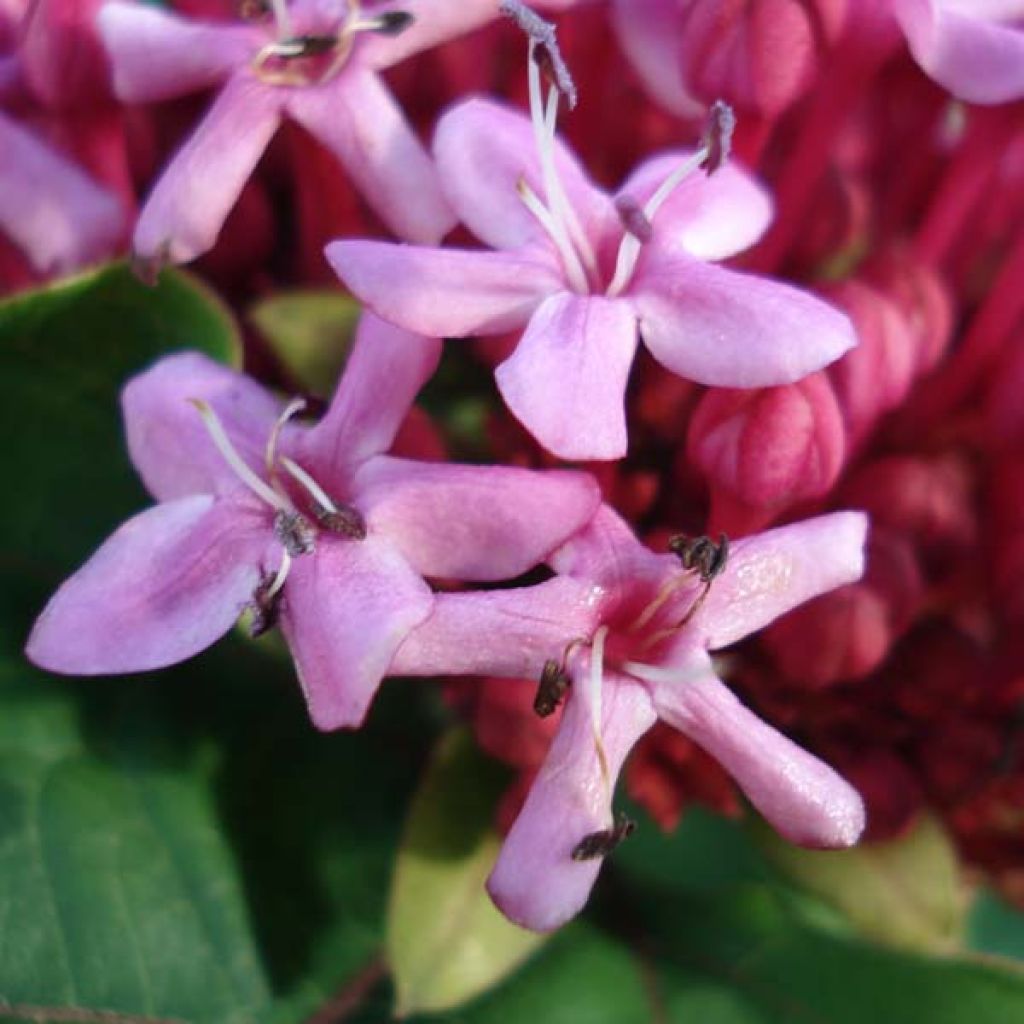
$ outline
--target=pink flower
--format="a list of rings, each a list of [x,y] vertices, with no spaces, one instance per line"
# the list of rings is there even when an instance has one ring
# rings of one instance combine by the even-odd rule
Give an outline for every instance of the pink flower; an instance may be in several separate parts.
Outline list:
[[[1024,97],[1024,0],[889,0],[892,12],[902,29],[914,59],[928,75],[960,99],[979,104],[1000,104]]]
[[[111,2],[99,14],[100,27],[113,67],[115,91],[123,101],[135,103],[157,101],[225,82],[207,115],[164,171],[144,206],[135,231],[134,248],[144,260],[186,262],[211,248],[229,211],[281,121],[286,114],[307,129],[337,157],[369,204],[400,237],[434,243],[454,225],[453,217],[441,193],[433,165],[378,73],[412,54],[486,22],[496,14],[495,0],[416,0],[411,15],[389,3],[368,5],[346,0],[272,0],[272,23],[215,24],[184,19],[146,4]]]
[[[40,139],[26,127],[0,112],[0,228],[24,253],[35,270],[44,274],[68,272],[112,253],[120,240],[123,224],[123,211],[117,197],[92,179],[70,159]]]
[[[439,342],[410,336],[371,317],[363,321],[342,382],[325,417],[312,429],[289,422],[302,402],[285,407],[248,378],[192,352],[171,356],[129,382],[122,395],[129,452],[157,505],[129,520],[58,590],[38,619],[26,649],[31,661],[52,671],[85,675],[143,671],[176,663],[206,648],[231,628],[246,607],[254,608],[254,633],[281,621],[314,722],[322,730],[360,724],[400,642],[430,613],[434,598],[423,576],[479,581],[515,577],[542,559],[591,517],[600,499],[594,482],[584,474],[414,462],[385,455],[417,391],[438,363]]]
[[[678,375],[712,386],[752,387],[791,382],[833,361],[856,342],[848,319],[819,299],[788,285],[718,267],[715,263],[754,244],[771,220],[771,203],[764,190],[740,169],[727,164],[708,176],[696,174],[700,167],[716,168],[729,132],[721,122],[697,152],[664,153],[642,164],[613,197],[595,187],[554,133],[559,87],[552,85],[545,105],[534,40],[529,65],[532,120],[488,100],[474,99],[456,106],[440,120],[433,144],[444,191],[463,223],[494,252],[403,246],[367,240],[341,240],[327,247],[327,257],[343,282],[379,315],[412,331],[460,337],[526,328],[513,354],[496,371],[497,384],[510,410],[548,450],[565,459],[616,459],[628,449],[623,398],[639,335],[657,360]],[[730,115],[722,108],[715,113],[723,123]]]
[[[495,902],[512,920],[539,931],[555,928],[580,911],[599,871],[601,857],[585,857],[587,843],[613,829],[612,798],[616,778],[631,747],[660,718],[696,742],[723,764],[761,813],[788,839],[811,846],[840,847],[855,843],[864,826],[863,804],[855,791],[831,769],[759,719],[719,679],[709,653],[734,643],[805,601],[862,576],[866,518],[858,512],[838,512],[739,540],[733,545],[724,569],[707,584],[673,555],[656,555],[643,546],[607,507],[550,561],[561,576],[529,589],[439,595],[433,613],[398,649],[392,669],[400,674],[458,673],[538,678],[549,661],[561,666],[571,681],[560,727],[522,811],[509,833],[488,884]]]

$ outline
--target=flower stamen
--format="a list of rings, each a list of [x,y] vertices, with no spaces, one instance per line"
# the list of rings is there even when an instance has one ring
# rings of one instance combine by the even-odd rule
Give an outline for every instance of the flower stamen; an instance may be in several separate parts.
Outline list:
[[[254,494],[280,513],[295,513],[295,509],[289,500],[272,488],[252,470],[242,458],[228,437],[218,417],[210,405],[202,399],[188,399],[198,411],[215,445],[229,467],[235,474]]]

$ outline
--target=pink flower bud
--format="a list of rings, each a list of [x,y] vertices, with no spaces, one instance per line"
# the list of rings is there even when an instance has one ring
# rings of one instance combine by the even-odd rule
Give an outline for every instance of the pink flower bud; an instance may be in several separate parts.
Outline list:
[[[853,447],[863,441],[881,415],[898,405],[907,395],[917,363],[915,340],[904,316],[897,306],[877,290],[859,281],[849,280],[828,291],[828,298],[845,311],[853,320],[860,343],[827,369],[842,411]]]
[[[763,635],[763,642],[773,657],[781,673],[790,680],[810,688],[823,688],[841,681],[863,678],[875,669],[887,654],[892,638],[888,611],[884,599],[868,583],[850,584],[821,597],[775,623]]]
[[[685,0],[680,4],[683,83],[690,93],[708,104],[719,97],[746,112],[777,116],[806,90],[814,73],[826,31],[834,26],[845,4],[834,0],[810,4],[794,0]]]
[[[688,458],[707,478],[711,496],[711,528],[741,534],[763,526],[789,506],[823,496],[835,482],[844,461],[845,443],[842,419],[834,392],[825,374],[817,372],[790,386],[750,390],[711,390],[698,402],[687,437]]]

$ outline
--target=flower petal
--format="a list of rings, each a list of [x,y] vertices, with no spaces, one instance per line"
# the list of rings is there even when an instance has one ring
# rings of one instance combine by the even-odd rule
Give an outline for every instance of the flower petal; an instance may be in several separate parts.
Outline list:
[[[1024,27],[988,19],[980,6],[990,6],[998,13],[1024,19],[1024,11],[1020,4],[1003,2],[989,5],[944,3],[940,0],[894,0],[893,11],[906,36],[909,47],[916,61],[927,74],[961,100],[981,104],[1001,104],[1024,97]]]
[[[188,262],[212,247],[226,218],[278,126],[282,93],[261,83],[244,71],[231,78],[196,129],[169,163],[145,202],[135,229],[134,246],[137,255],[146,260]]]
[[[653,242],[645,247],[630,290],[639,319],[641,336],[654,357],[673,373],[705,385],[746,388],[791,383],[831,363],[856,344],[855,332],[847,316],[813,295],[784,283],[707,264]]]
[[[255,26],[221,25],[192,21],[145,3],[123,3],[114,1],[104,4],[97,17],[99,31],[110,60],[115,94],[126,103],[143,103],[162,100],[206,88],[228,77],[235,69],[248,62],[267,40],[267,32]]]
[[[411,25],[396,35],[370,34],[360,42],[358,54],[360,62],[380,70],[390,67],[414,55],[466,34],[494,20],[498,14],[498,0],[458,0],[457,4],[449,0],[416,0],[409,6],[414,19]]]
[[[439,119],[432,147],[445,192],[460,219],[477,238],[493,248],[512,249],[536,242],[551,248],[547,234],[519,196],[518,183],[522,178],[542,201],[546,196],[531,119],[508,106],[475,97],[454,106]],[[556,167],[568,201],[596,252],[601,249],[601,241],[609,231],[622,231],[610,198],[591,183],[570,149],[557,138],[555,144]]]
[[[613,0],[612,11],[614,25],[620,46],[651,96],[669,111],[683,118],[697,118],[705,111],[704,106],[688,94],[683,84],[681,41],[682,27],[678,4],[661,0]]]
[[[518,327],[526,322],[543,297],[562,287],[561,276],[550,254],[534,249],[500,252],[419,247],[366,240],[340,240],[326,246],[326,256],[334,270],[349,290],[381,317],[408,330],[437,337],[465,337],[471,335],[497,333]]]
[[[212,407],[232,442],[250,467],[261,473],[267,438],[281,410],[281,404],[250,378],[198,353],[184,352],[164,358],[126,383],[121,398],[128,449],[133,463],[151,494],[162,502],[197,493],[229,494],[242,486],[214,444],[200,416],[188,399],[201,399]]]
[[[602,505],[587,526],[561,546],[549,561],[556,572],[599,584],[611,590],[617,589],[638,578],[657,579],[664,575],[667,570],[678,563],[673,555],[657,555],[638,541],[629,525],[609,506]]]
[[[497,384],[510,410],[543,446],[563,459],[616,459],[625,455],[628,444],[624,405],[626,386],[637,343],[636,316],[628,301],[561,292],[546,299],[533,315],[514,353],[496,369]]]
[[[321,537],[316,553],[295,559],[285,587],[281,615],[282,628],[289,644],[313,723],[321,730],[360,726],[397,648],[412,629],[429,615],[433,599],[429,588],[390,544],[370,536],[362,540],[341,540]]]
[[[359,322],[353,347],[337,390],[323,419],[311,430],[298,437],[299,462],[308,461],[316,465],[328,484],[335,473],[344,473],[348,468],[388,449],[411,408],[418,392],[435,371],[440,357],[440,340],[412,333],[391,325],[369,313],[364,313]]]
[[[734,162],[730,160],[709,176],[702,170],[695,171],[675,188],[653,217],[652,228],[660,243],[667,248],[679,247],[700,260],[721,260],[747,249],[759,240],[771,222],[773,215],[773,204],[769,192]],[[657,155],[647,160],[634,171],[620,189],[616,196],[629,196],[642,208],[661,185],[692,153],[683,150]]]
[[[577,637],[590,635],[596,626],[602,592],[591,585],[563,576],[532,587],[491,591],[436,594],[431,616],[413,631],[397,651],[390,670],[393,675],[429,676],[438,675],[489,675],[516,679],[539,678],[544,662],[550,658],[561,658],[567,645]]]
[[[66,272],[113,252],[125,224],[122,209],[116,197],[96,183],[69,159],[47,145],[14,121],[0,114],[0,232],[9,236],[26,255],[34,268],[41,273]]]
[[[572,852],[585,837],[613,826],[612,803],[615,782],[630,748],[657,720],[650,699],[643,687],[624,677],[606,673],[603,686],[602,741],[609,774],[604,775],[593,730],[593,710],[589,688],[573,683],[556,737],[533,784],[523,808],[507,836],[486,887],[502,912],[518,925],[538,931],[552,931],[576,915],[584,906],[602,863],[602,857],[574,861]]]
[[[859,579],[863,574],[867,518],[862,512],[840,511],[764,532],[732,543],[725,571],[713,582],[706,598],[691,625],[703,644],[713,650],[729,645],[760,629],[797,606],[819,595]]]
[[[124,523],[54,595],[37,620],[25,650],[30,661],[53,672],[81,675],[139,672],[175,664],[208,647],[231,628],[252,596],[260,577],[260,563],[269,535],[267,519],[251,501],[218,501],[206,494],[154,506]]]
[[[708,657],[702,652],[693,652],[687,662],[679,665],[679,681],[650,683],[651,694],[659,716],[714,756],[733,777],[760,813],[786,838],[799,844],[827,848],[846,847],[856,842],[864,828],[865,812],[859,793],[827,765],[754,715],[713,673]]]
[[[335,79],[322,87],[291,90],[286,110],[338,158],[362,195],[381,218],[400,238],[426,244],[438,242],[457,222],[442,193],[435,166],[408,123],[400,106],[375,73],[353,64]]]
[[[544,560],[564,540],[588,522],[600,503],[600,491],[592,477],[583,473],[557,470],[539,471],[507,467],[459,465],[419,462],[382,456],[371,460],[359,470],[354,482],[354,497],[369,526],[389,538],[422,575],[468,581],[502,580],[518,576]]]

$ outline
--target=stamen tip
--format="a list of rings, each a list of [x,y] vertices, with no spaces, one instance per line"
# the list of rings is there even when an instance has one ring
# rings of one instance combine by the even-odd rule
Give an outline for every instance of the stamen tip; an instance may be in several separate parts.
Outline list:
[[[731,106],[722,100],[716,100],[709,110],[703,145],[707,150],[707,155],[702,165],[709,176],[720,168],[728,158],[731,148],[732,138],[736,124],[736,116]]]

